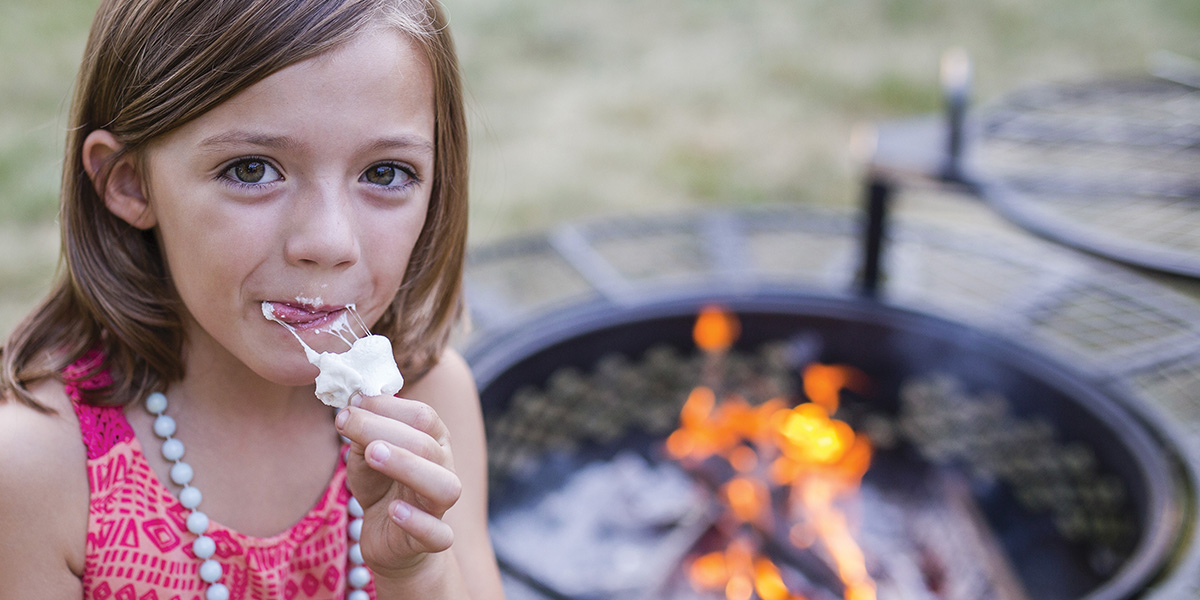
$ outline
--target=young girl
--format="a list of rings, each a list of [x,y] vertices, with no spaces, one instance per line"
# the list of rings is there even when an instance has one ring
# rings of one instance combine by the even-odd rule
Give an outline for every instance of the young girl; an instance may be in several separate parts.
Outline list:
[[[478,399],[467,366],[446,344],[461,311],[460,286],[466,223],[466,139],[456,60],[445,17],[434,0],[103,0],[90,34],[76,90],[66,148],[61,213],[65,264],[52,292],[4,344],[0,419],[0,598],[80,599],[367,598],[501,598],[500,580],[487,534],[484,441]],[[345,352],[346,342],[326,332],[354,308],[374,333],[388,336],[407,382],[399,397],[355,397],[351,406],[336,412],[313,398],[316,370],[289,329],[317,351]],[[264,319],[264,305],[289,327]]]

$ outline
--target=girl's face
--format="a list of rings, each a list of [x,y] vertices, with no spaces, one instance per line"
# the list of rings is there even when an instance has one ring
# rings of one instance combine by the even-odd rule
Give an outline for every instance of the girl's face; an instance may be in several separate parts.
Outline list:
[[[188,343],[187,358],[219,362],[232,357],[268,380],[287,385],[311,384],[316,372],[289,331],[263,317],[262,302],[268,302],[317,350],[344,351],[347,346],[331,335],[321,333],[353,303],[366,323],[374,323],[394,299],[426,216],[434,168],[434,108],[431,70],[416,46],[402,34],[382,29],[364,33],[344,47],[277,72],[191,122],[151,143],[145,153],[145,191],[173,282],[183,302]]]

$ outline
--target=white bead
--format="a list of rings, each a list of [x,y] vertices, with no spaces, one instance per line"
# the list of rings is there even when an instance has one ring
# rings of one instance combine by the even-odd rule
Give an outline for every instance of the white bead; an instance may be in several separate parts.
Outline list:
[[[199,573],[202,580],[210,584],[218,582],[223,574],[223,570],[220,564],[215,560],[211,559],[207,559],[200,565]]]
[[[201,559],[209,559],[215,553],[216,547],[215,542],[210,536],[202,535],[194,540],[192,547],[194,554]]]
[[[187,462],[177,462],[171,467],[170,474],[171,480],[178,485],[185,486],[190,483],[194,475],[192,467]]]
[[[208,587],[205,596],[206,600],[228,600],[230,596],[230,593],[228,589],[225,585],[218,583],[214,583]]]
[[[157,415],[165,411],[167,407],[167,398],[161,392],[154,392],[147,396],[145,403],[145,408],[149,413]]]
[[[153,429],[156,435],[161,438],[167,438],[175,434],[176,428],[176,424],[173,418],[165,414],[161,414],[154,420]]]
[[[184,507],[190,509],[195,509],[202,502],[202,495],[198,488],[188,485],[181,490],[179,496],[179,500]]]
[[[351,587],[355,589],[360,589],[364,587],[370,582],[371,576],[370,572],[365,566],[356,566],[351,569],[348,576],[348,582]]]
[[[183,457],[185,450],[183,443],[175,438],[169,438],[164,441],[162,445],[162,454],[165,459],[172,462],[180,460]]]
[[[365,562],[362,553],[361,546],[359,543],[355,543],[350,546],[348,553],[349,561],[355,565],[360,565]]]
[[[359,518],[351,521],[348,526],[348,534],[351,539],[356,542],[360,540],[363,526],[363,519]]]
[[[362,590],[354,590],[347,595],[347,600],[369,600],[369,594]]]
[[[187,518],[187,527],[190,532],[197,535],[202,535],[207,531],[209,524],[209,519],[205,513],[198,511],[192,511]]]
[[[349,515],[354,518],[359,518],[363,517],[364,513],[362,506],[352,495],[348,502],[347,507]]]

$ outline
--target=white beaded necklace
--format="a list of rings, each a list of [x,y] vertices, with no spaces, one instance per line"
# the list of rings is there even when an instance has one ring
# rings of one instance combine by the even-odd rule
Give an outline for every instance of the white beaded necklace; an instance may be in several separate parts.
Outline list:
[[[170,472],[170,479],[176,484],[182,486],[178,499],[182,505],[190,511],[186,520],[187,529],[197,536],[192,545],[193,552],[202,562],[199,568],[200,578],[208,585],[205,595],[206,600],[228,600],[230,593],[226,585],[219,583],[224,574],[221,564],[212,558],[216,550],[215,540],[206,535],[210,523],[207,515],[197,509],[203,497],[198,489],[190,484],[194,475],[192,467],[182,460],[185,450],[183,443],[174,437],[176,426],[174,419],[165,414],[168,403],[166,396],[158,391],[147,395],[145,404],[146,410],[155,417],[153,428],[155,434],[163,440],[161,451],[164,458],[173,463]],[[347,582],[351,590],[346,600],[369,600],[369,594],[363,589],[370,583],[371,575],[364,562],[359,542],[363,524],[363,509],[356,499],[351,495],[347,507],[350,518],[347,532],[350,543],[348,557],[351,567],[347,576]]]

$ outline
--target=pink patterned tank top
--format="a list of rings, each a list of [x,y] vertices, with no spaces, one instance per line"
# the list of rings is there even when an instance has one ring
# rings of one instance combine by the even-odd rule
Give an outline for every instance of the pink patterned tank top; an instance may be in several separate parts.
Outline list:
[[[121,407],[98,407],[81,402],[80,390],[102,386],[110,382],[107,372],[85,379],[100,357],[92,353],[64,370],[64,381],[80,423],[83,441],[86,446],[90,501],[83,586],[85,600],[203,600],[206,588],[198,573],[201,561],[192,553],[192,541],[197,537],[186,529],[188,511],[159,480],[151,468]],[[340,599],[346,596],[348,492],[345,486],[346,468],[342,460],[320,501],[291,529],[270,538],[249,537],[212,521],[207,533],[217,544],[215,559],[224,567],[222,582],[230,589],[230,600]],[[375,598],[373,583],[366,591]]]

